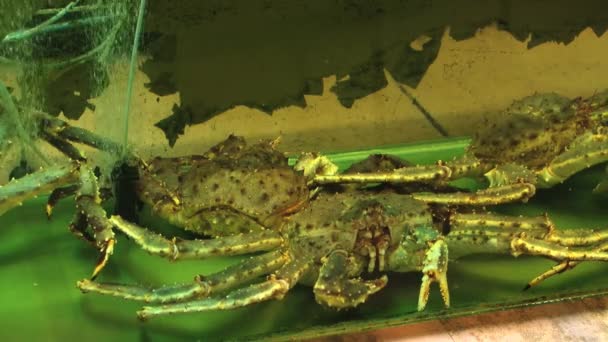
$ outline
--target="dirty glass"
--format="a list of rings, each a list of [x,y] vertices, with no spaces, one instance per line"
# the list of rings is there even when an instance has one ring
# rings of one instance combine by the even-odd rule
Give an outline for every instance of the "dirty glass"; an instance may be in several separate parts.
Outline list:
[[[607,16],[600,1],[583,1],[574,8],[565,1],[416,1],[286,1],[0,0],[0,185],[0,265],[2,306],[0,314],[5,324],[19,328],[0,331],[5,338],[62,339],[79,335],[94,338],[176,340],[293,339],[360,331],[415,322],[605,294],[606,247],[601,228],[606,226],[607,93],[605,57]],[[156,203],[190,203],[186,187],[173,191],[172,182],[183,183],[178,175],[222,156],[222,150],[207,150],[231,135],[244,137],[250,145],[265,139],[289,158],[289,169],[304,152],[322,153],[338,166],[340,172],[371,155],[389,154],[408,161],[402,175],[421,165],[443,172],[448,168],[453,179],[426,179],[412,187],[392,189],[404,196],[424,192],[421,198],[432,203],[459,190],[479,199],[474,192],[505,186],[511,191],[527,190],[522,184],[534,184],[535,194],[498,205],[433,204],[435,229],[446,235],[448,252],[465,254],[456,240],[457,225],[445,217],[469,217],[486,209],[500,216],[540,218],[546,213],[557,231],[580,231],[586,242],[570,248],[593,254],[597,260],[579,263],[571,258],[485,253],[450,260],[447,273],[451,306],[445,309],[438,285],[433,283],[425,310],[418,310],[423,268],[409,272],[362,272],[367,281],[387,274],[388,285],[354,308],[339,311],[320,305],[314,287],[299,283],[281,298],[240,308],[138,320],[135,311],[148,304],[78,291],[77,281],[90,278],[95,268],[95,282],[154,287],[192,282],[195,275],[210,275],[255,254],[172,261],[144,252],[133,239],[115,229],[115,244],[107,245],[111,215],[119,215],[175,241],[215,238],[179,229],[178,213],[160,218],[153,213],[159,206],[139,202],[142,179],[162,190]],[[285,228],[299,219],[297,211],[320,200],[316,194],[356,191],[349,187],[321,186],[320,190],[308,183],[312,195],[302,207],[287,208]],[[477,177],[457,177],[457,161],[469,162],[472,155],[485,163]],[[530,280],[557,265],[573,267],[524,291]],[[179,159],[175,171],[160,170],[154,158],[190,157]],[[469,232],[473,248],[491,245],[488,235]],[[420,226],[415,232],[431,247],[440,239]],[[564,240],[550,241],[550,234],[536,237],[562,253]],[[200,192],[205,197],[216,187],[233,187],[240,179],[233,178]],[[369,250],[349,251],[369,261]],[[279,195],[259,191],[270,204]],[[365,197],[375,191],[365,187],[356,194]],[[39,196],[20,203],[29,190]],[[49,219],[47,199],[56,204]],[[100,254],[113,249],[105,265]],[[227,292],[219,292],[211,298],[223,298]],[[519,234],[509,242],[528,238]],[[252,282],[265,282],[265,274]]]

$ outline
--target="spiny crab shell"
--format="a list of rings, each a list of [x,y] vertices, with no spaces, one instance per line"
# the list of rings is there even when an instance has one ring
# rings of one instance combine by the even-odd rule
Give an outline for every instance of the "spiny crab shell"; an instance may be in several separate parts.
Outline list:
[[[154,212],[180,227],[201,234],[218,236],[249,232],[276,225],[282,217],[294,211],[308,199],[309,192],[304,175],[290,167],[286,156],[275,149],[273,141],[265,141],[248,146],[242,137],[230,136],[227,140],[215,146],[202,156],[193,156],[173,158],[155,158],[150,161],[146,172],[142,172],[136,188],[139,198],[152,206]]]
[[[487,122],[475,135],[468,151],[476,157],[487,162],[493,162],[499,164],[515,163],[535,170],[546,166],[561,153],[565,152],[576,139],[586,134],[594,134],[604,126],[606,118],[593,112],[597,108],[604,106],[608,103],[608,89],[585,100],[578,98],[573,100],[555,93],[545,93],[528,96],[515,102],[491,122]]]

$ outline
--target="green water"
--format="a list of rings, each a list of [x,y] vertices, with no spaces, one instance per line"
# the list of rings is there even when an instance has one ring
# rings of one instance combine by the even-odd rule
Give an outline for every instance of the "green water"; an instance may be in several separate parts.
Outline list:
[[[115,89],[110,106],[96,106],[94,122],[113,120],[112,113],[123,113],[123,126],[102,134],[112,138],[121,133],[126,144],[140,34],[146,33],[148,61],[138,67],[150,80],[146,94],[154,98],[178,92],[183,111],[166,112],[156,123],[172,146],[186,125],[201,123],[228,109],[245,104],[269,113],[284,106],[305,104],[304,95],[320,95],[324,93],[322,80],[330,75],[342,79],[330,89],[344,108],[387,86],[386,72],[399,83],[415,88],[437,56],[447,22],[454,40],[461,40],[476,34],[479,24],[499,19],[521,18],[505,28],[521,41],[530,37],[532,46],[548,41],[568,42],[594,19],[562,9],[548,16],[545,7],[506,6],[504,13],[497,13],[493,4],[454,18],[456,3],[445,1],[429,6],[424,2],[381,1],[379,6],[342,6],[341,2],[312,1],[288,5],[275,0],[271,9],[249,2],[223,7],[205,1],[150,2],[145,23],[140,0],[102,1],[6,1],[0,27],[0,63],[16,67],[20,92],[12,93],[0,86],[0,106],[19,130],[15,138],[29,148],[27,118],[31,107],[76,121],[108,87],[115,62],[132,53],[129,80]],[[70,234],[67,229],[75,210],[73,201],[62,201],[49,222],[44,213],[44,198],[38,198],[0,217],[0,340],[68,340],[76,336],[84,340],[184,340],[291,339],[357,331],[420,321],[606,293],[607,265],[587,262],[524,293],[522,289],[529,280],[555,264],[542,258],[485,256],[469,257],[450,264],[448,274],[453,308],[445,310],[435,286],[426,312],[416,312],[421,274],[391,274],[388,287],[355,310],[336,312],[317,306],[310,288],[297,286],[283,299],[236,310],[164,317],[141,324],[134,314],[141,304],[92,294],[84,295],[75,288],[76,281],[89,276],[98,256],[95,250]],[[608,199],[589,195],[605,171],[596,167],[555,188],[541,191],[529,204],[499,207],[502,213],[536,215],[547,212],[559,227],[600,227],[607,222],[608,214],[602,209]],[[146,254],[121,235],[114,254],[99,281],[155,285],[189,282],[196,274],[215,272],[240,259],[236,257],[174,262]],[[372,153],[389,152],[418,163],[428,163],[462,154],[467,140],[452,140],[332,155],[341,168]],[[52,6],[89,6],[69,15],[58,15],[38,8],[45,3]],[[169,234],[177,232],[174,227],[160,226],[157,219],[144,215],[142,223]],[[423,33],[432,38],[422,51],[412,51],[409,44]],[[560,32],[547,28],[547,20],[559,22]],[[444,100],[445,93],[437,92],[426,101]],[[56,18],[64,29],[50,25],[49,18]],[[416,129],[415,125],[404,128],[404,136]],[[13,106],[11,96],[18,97],[20,108]],[[489,92],[493,99],[497,90],[488,83]],[[585,11],[603,13],[594,8],[581,6]],[[225,80],[230,80],[229,92],[221,85]],[[151,34],[159,34],[156,49]],[[11,125],[4,124],[0,128],[10,133]],[[506,66],[495,68],[516,74]],[[231,58],[234,54],[254,58]],[[554,86],[553,73],[546,73]],[[570,24],[562,30],[565,17]],[[474,54],[474,61],[486,59]],[[162,77],[167,70],[169,81]]]
[[[316,304],[311,289],[297,285],[283,300],[264,303],[236,310],[157,318],[145,323],[139,322],[134,314],[141,304],[92,294],[84,295],[74,286],[77,280],[89,276],[97,256],[95,250],[70,234],[67,228],[74,211],[73,201],[64,201],[58,206],[52,220],[48,222],[44,214],[44,198],[29,202],[0,217],[2,247],[0,251],[0,315],[4,329],[0,329],[0,340],[65,340],[77,336],[83,340],[180,340],[289,339],[357,331],[443,317],[468,314],[571,298],[602,294],[606,291],[608,265],[597,263],[584,263],[573,270],[545,281],[542,285],[524,292],[522,288],[530,279],[555,264],[551,261],[539,258],[483,256],[465,258],[450,264],[448,274],[453,308],[445,310],[436,287],[432,290],[428,308],[422,313],[416,312],[420,279],[420,273],[390,274],[388,287],[355,310],[338,312],[325,309]],[[529,204],[502,206],[500,212],[534,215],[547,211],[559,227],[597,227],[608,220],[608,214],[601,210],[607,199],[590,196],[590,191],[603,174],[603,168],[594,168],[553,189],[541,191]],[[190,281],[197,274],[216,271],[238,260],[238,258],[216,258],[200,261],[172,262],[144,253],[121,235],[114,254],[99,280],[104,281],[156,285]],[[461,154],[467,141],[458,139],[436,144],[412,145],[332,156],[342,167],[373,152],[392,152],[415,162],[426,163]],[[145,215],[142,224],[156,226],[158,221]],[[173,228],[161,227],[164,232],[171,232]]]

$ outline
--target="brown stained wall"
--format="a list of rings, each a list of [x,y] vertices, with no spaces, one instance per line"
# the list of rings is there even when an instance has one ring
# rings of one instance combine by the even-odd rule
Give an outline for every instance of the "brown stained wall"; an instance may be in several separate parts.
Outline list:
[[[205,83],[205,73],[215,72],[214,79],[224,79],[235,85],[234,97],[243,95],[243,89],[260,89],[260,96],[281,90],[286,79],[310,69],[297,63],[281,65],[269,71],[267,77],[252,78],[254,66],[242,69],[226,68],[225,74],[216,74],[223,68],[205,69],[206,63],[219,65],[228,58],[249,61],[247,51],[264,48],[267,54],[285,54],[297,57],[303,50],[289,51],[280,48],[291,46],[270,40],[262,47],[248,45],[247,39],[223,44],[223,49],[195,55],[214,36],[200,37],[200,46],[178,45],[172,68],[179,75],[178,84],[184,91],[164,96],[155,95],[144,85],[150,82],[149,73],[138,71],[136,76],[129,135],[129,142],[145,156],[198,153],[232,133],[246,136],[252,139],[282,137],[281,149],[291,152],[314,150],[326,151],[349,150],[381,145],[436,139],[441,138],[401,90],[399,86],[407,87],[452,136],[468,135],[475,131],[477,124],[510,104],[513,100],[537,92],[555,91],[567,96],[584,96],[608,87],[608,64],[604,60],[608,52],[608,33],[598,37],[590,27],[572,36],[573,41],[565,43],[531,41],[538,35],[527,38],[499,29],[495,24],[485,25],[475,33],[463,33],[462,25],[443,26],[435,23],[427,28],[436,38],[425,44],[424,49],[440,42],[437,57],[420,79],[416,89],[395,81],[396,71],[387,64],[382,70],[389,84],[355,101],[351,108],[345,107],[336,93],[330,90],[338,80],[348,80],[347,72],[370,57],[359,44],[375,40],[373,36],[364,36],[359,22],[340,22],[341,46],[352,46],[352,59],[340,49],[348,69],[332,71],[328,69],[317,75],[322,81],[324,91],[319,95],[304,95],[304,103],[291,104],[277,109],[270,115],[260,110],[238,104],[203,123],[187,127],[172,149],[164,134],[155,124],[169,115],[175,103],[182,106],[186,92],[188,102],[195,103],[198,98],[213,98],[215,82]],[[90,101],[96,106],[95,112],[88,110],[74,124],[118,140],[122,139],[122,113],[127,75],[127,60],[111,66],[109,86],[102,95]],[[377,30],[398,40],[414,41],[420,34],[400,28],[396,17]],[[14,86],[14,73],[7,71],[0,74],[9,84]],[[173,31],[175,23],[159,21],[158,26]],[[310,49],[331,48],[321,41]],[[226,103],[230,102],[231,93],[224,90],[222,94]],[[549,25],[546,32],[564,31]],[[1,167],[5,178],[10,162]],[[423,25],[424,21],[420,16],[413,25]],[[319,36],[339,33],[318,31]],[[280,70],[291,70],[292,74],[285,76]],[[381,44],[390,43],[390,39],[383,39]],[[241,83],[246,83],[248,87],[237,87]],[[149,60],[142,55],[141,63]],[[515,16],[513,22],[523,19]],[[277,59],[286,63],[290,59]],[[87,150],[95,158],[94,151]]]
[[[603,58],[608,52],[608,34],[598,38],[591,30],[584,30],[570,45],[546,43],[530,49],[510,34],[489,26],[480,30],[473,38],[461,41],[452,40],[448,29],[443,36],[438,56],[422,79],[417,89],[408,88],[448,131],[453,136],[470,135],[480,120],[506,107],[514,100],[536,92],[555,91],[567,96],[591,95],[594,91],[608,88],[608,63],[603,63]],[[147,155],[160,154],[178,155],[198,152],[231,133],[244,135],[254,139],[282,136],[282,148],[288,151],[315,150],[327,151],[344,150],[425,140],[440,139],[439,135],[399,89],[389,73],[385,72],[389,82],[388,86],[355,102],[352,108],[346,108],[340,104],[336,95],[328,90],[336,81],[335,75],[323,79],[325,92],[321,96],[305,95],[307,107],[290,106],[276,110],[272,115],[242,105],[226,111],[205,123],[189,126],[173,148],[169,148],[162,131],[152,125],[167,115],[174,103],[180,103],[177,95],[159,97],[149,93],[142,85],[149,81],[144,74],[138,72],[137,77],[129,141],[145,150]],[[78,124],[90,127],[97,123],[96,131],[120,137],[114,129],[119,119],[106,120],[110,113],[97,120],[92,113],[86,113]],[[99,112],[109,107],[114,100],[107,95],[94,100]],[[122,78],[111,81],[113,85],[124,85],[125,72],[115,71],[113,76]]]

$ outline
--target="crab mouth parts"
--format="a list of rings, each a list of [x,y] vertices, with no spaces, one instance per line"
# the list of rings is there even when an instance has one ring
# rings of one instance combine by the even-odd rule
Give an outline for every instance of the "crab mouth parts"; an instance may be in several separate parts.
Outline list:
[[[384,220],[384,216],[381,208],[374,207],[364,211],[362,219],[358,220],[355,224],[358,229],[355,248],[360,254],[369,257],[369,261],[367,271],[370,273],[374,272],[376,269],[381,272],[385,270],[386,262],[386,253],[390,246],[391,239],[389,227]]]

